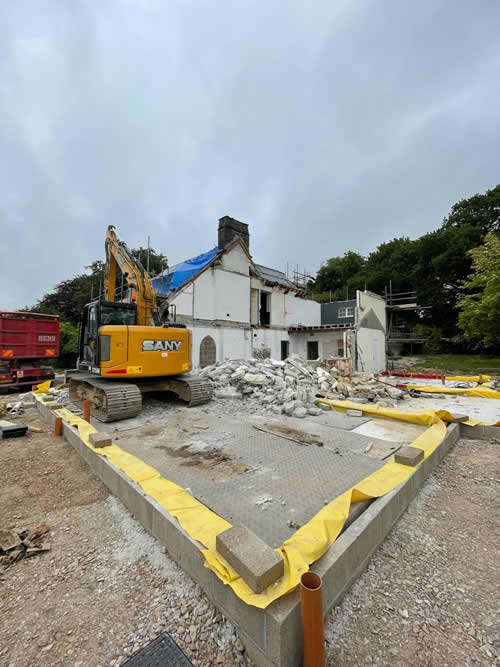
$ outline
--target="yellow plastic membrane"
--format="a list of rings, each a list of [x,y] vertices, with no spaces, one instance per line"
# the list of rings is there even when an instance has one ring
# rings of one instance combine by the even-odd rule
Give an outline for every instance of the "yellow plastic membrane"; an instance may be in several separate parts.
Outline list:
[[[254,593],[237,573],[216,551],[216,535],[231,527],[229,523],[194,498],[180,486],[162,477],[158,471],[115,445],[96,449],[89,443],[89,434],[97,431],[94,427],[64,408],[54,412],[70,425],[77,427],[82,441],[97,454],[106,458],[136,483],[177,520],[190,537],[205,546],[201,551],[205,558],[205,566],[211,570],[246,603],[264,609],[275,600],[295,589],[299,583],[301,575],[328,550],[340,533],[349,514],[351,503],[382,496],[410,477],[415,468],[390,461],[324,507],[305,525],[299,529],[275,551],[284,559],[284,576],[260,594]],[[423,425],[429,427],[410,445],[423,449],[426,459],[442,441],[447,432],[443,419],[450,421],[453,415],[445,411],[436,412],[430,409],[409,413],[373,405],[361,405],[348,401],[336,401],[320,400],[334,409],[360,409],[364,413]]]

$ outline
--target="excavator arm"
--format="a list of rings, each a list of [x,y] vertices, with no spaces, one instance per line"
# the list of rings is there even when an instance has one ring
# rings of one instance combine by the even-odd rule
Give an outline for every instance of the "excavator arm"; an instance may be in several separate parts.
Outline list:
[[[117,267],[120,268],[128,287],[132,290],[132,299],[137,303],[137,324],[143,326],[151,326],[152,320],[156,323],[158,316],[158,308],[155,294],[150,277],[140,262],[133,258],[126,244],[118,239],[113,225],[108,225],[105,244],[106,258],[105,293],[107,301],[115,301],[115,294],[117,274]]]

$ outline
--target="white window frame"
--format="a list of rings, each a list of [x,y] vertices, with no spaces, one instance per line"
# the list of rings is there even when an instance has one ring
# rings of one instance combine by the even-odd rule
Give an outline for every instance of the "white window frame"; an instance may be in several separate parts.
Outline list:
[[[338,317],[341,318],[354,317],[354,307],[350,306],[352,307],[339,307],[338,312]]]

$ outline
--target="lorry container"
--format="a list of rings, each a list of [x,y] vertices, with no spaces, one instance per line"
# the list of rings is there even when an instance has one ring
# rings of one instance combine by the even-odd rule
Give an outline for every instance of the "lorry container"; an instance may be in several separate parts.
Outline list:
[[[50,379],[54,379],[55,373],[51,367],[42,365],[44,361],[53,360],[59,356],[59,316],[26,312],[12,312],[0,311],[0,389],[12,387],[30,386]]]

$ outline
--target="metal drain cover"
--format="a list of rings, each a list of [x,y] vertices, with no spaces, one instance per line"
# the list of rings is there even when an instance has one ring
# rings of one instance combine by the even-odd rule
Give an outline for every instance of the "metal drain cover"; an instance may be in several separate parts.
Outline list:
[[[169,633],[163,632],[143,648],[138,651],[125,662],[122,667],[161,667],[193,667],[192,663],[186,656],[176,643]]]

